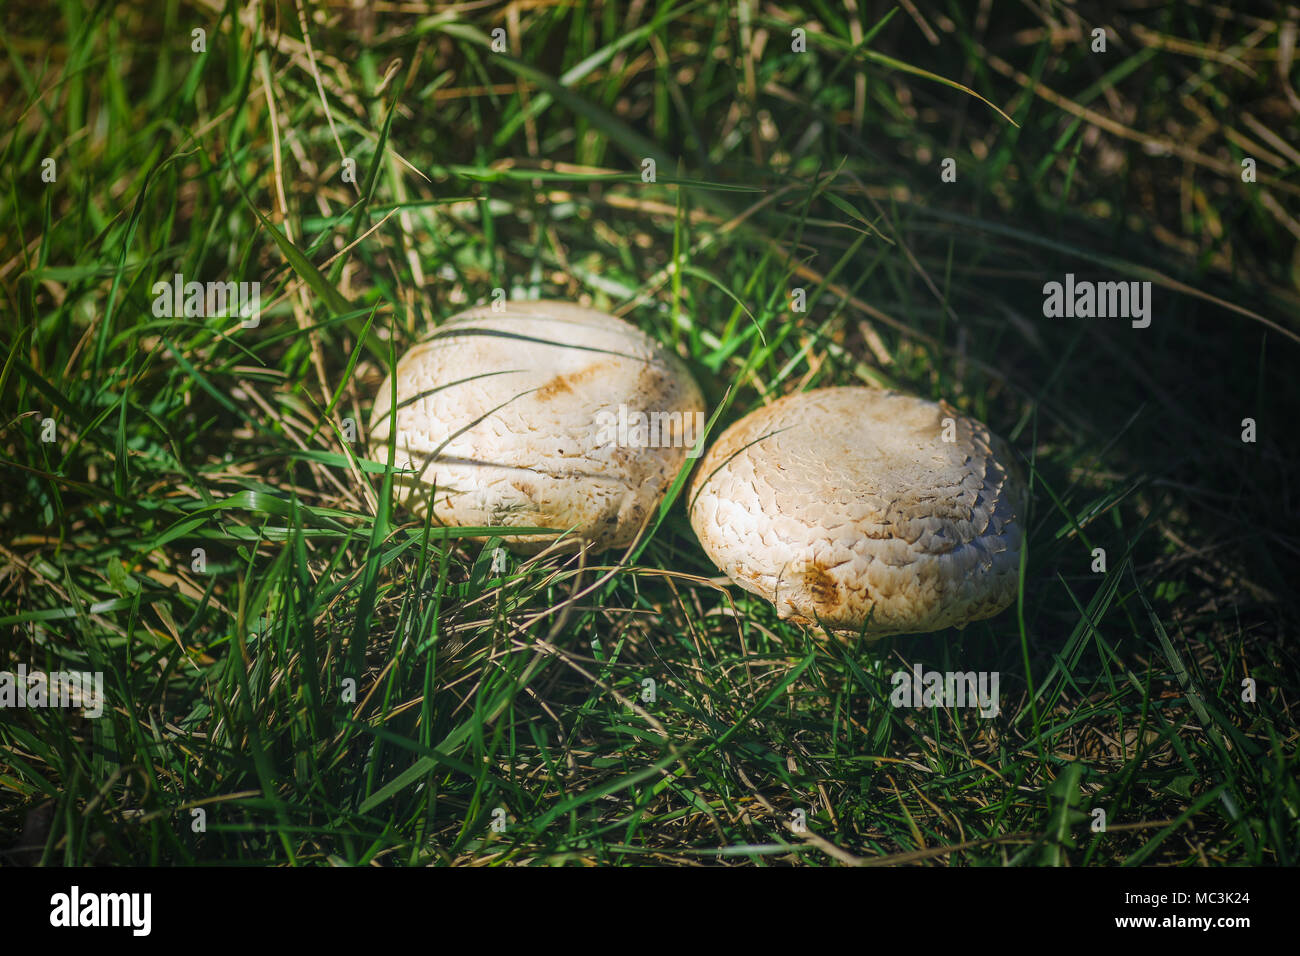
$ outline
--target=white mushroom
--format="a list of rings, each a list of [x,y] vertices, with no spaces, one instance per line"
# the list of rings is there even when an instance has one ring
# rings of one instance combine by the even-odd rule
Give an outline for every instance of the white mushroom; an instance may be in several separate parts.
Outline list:
[[[426,341],[407,352],[396,367],[396,465],[414,470],[397,485],[396,496],[422,518],[434,488],[434,522],[459,527],[538,527],[570,532],[564,544],[592,543],[598,550],[630,544],[683,464],[702,424],[703,402],[698,388],[677,357],[627,322],[595,310],[561,302],[514,301],[498,312],[489,306],[473,308],[448,320]],[[384,462],[390,427],[391,382],[386,380],[376,397],[370,431],[371,457]],[[552,534],[503,536],[513,551],[536,552],[557,538]]]
[[[846,387],[794,393],[750,414],[726,430],[698,466],[689,494],[691,523],[708,555],[736,584],[775,603],[779,616],[845,633],[865,630],[868,637],[932,631],[989,617],[1007,607],[1017,592],[1025,503],[1024,484],[1013,471],[1009,448],[983,425],[949,406],[874,388]]]

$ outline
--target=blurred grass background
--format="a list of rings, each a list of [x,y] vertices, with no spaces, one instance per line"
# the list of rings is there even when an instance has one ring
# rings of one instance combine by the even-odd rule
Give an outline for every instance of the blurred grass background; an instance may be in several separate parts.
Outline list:
[[[71,710],[0,710],[0,861],[67,864],[798,863],[1293,865],[1300,861],[1297,770],[1297,318],[1300,314],[1300,133],[1294,7],[933,2],[525,3],[19,3],[2,8],[0,305],[0,669],[102,670],[109,704],[98,721]],[[1022,601],[967,629],[851,647],[783,624],[769,605],[723,583],[698,547],[678,499],[640,553],[548,557],[491,569],[491,550],[389,508],[384,467],[363,461],[370,404],[392,360],[437,322],[493,294],[574,299],[624,315],[684,356],[725,424],[792,388],[868,382],[948,400],[1009,438],[1034,484]],[[914,665],[1001,673],[1002,713],[890,708],[890,674]],[[1043,286],[1065,276],[1153,282],[1153,323],[1043,317]],[[262,282],[260,326],[221,316],[155,317],[151,287],[178,272],[190,280]]]

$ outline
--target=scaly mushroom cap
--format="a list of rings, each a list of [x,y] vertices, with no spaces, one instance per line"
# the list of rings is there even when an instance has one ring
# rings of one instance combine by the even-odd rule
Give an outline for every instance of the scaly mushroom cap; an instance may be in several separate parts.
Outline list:
[[[1016,596],[1025,504],[1025,486],[1011,470],[1010,449],[983,425],[949,406],[874,388],[843,387],[791,394],[749,415],[727,429],[697,467],[689,494],[691,524],[709,556],[736,584],[775,603],[779,616],[814,626],[819,619],[834,631],[858,633],[867,624],[867,636],[932,631],[989,617],[1004,609]]]
[[[441,324],[431,339],[409,350],[397,364],[396,465],[419,473],[398,482],[396,496],[422,518],[434,487],[434,522],[459,527],[541,527],[572,531],[565,544],[586,541],[601,549],[628,545],[679,470],[702,428],[703,397],[681,362],[634,326],[599,311],[561,302],[517,301],[496,312],[489,306],[470,309]],[[370,429],[371,457],[384,462],[390,427],[391,382],[386,379],[375,400]],[[520,535],[505,538],[512,550],[535,553],[556,539],[557,535]]]

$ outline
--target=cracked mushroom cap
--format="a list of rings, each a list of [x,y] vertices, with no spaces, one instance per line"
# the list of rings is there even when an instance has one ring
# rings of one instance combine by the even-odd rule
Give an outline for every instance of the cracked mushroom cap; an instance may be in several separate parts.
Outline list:
[[[708,556],[738,585],[773,602],[780,617],[841,632],[865,632],[870,637],[937,630],[993,616],[1016,598],[1026,495],[1006,444],[981,424],[946,405],[875,388],[845,387],[794,393],[756,411],[727,429],[698,466],[689,493],[691,523]]]
[[[600,549],[629,545],[681,467],[702,428],[703,401],[698,388],[680,360],[626,321],[595,310],[561,302],[515,301],[499,312],[486,305],[456,315],[402,357],[395,370],[397,395],[395,465],[416,472],[395,483],[396,497],[423,518],[433,489],[434,523],[460,527],[538,527],[569,531],[566,547],[585,540]],[[385,462],[390,425],[391,375],[378,392],[369,429],[371,457]],[[511,550],[533,554],[557,539],[555,534],[503,536]]]

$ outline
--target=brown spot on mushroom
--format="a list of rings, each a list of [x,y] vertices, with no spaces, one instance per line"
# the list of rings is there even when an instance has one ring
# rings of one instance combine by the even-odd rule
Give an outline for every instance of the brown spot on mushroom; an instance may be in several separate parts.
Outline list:
[[[838,584],[823,565],[814,561],[807,564],[802,573],[802,584],[819,609],[831,610],[840,604],[840,592]]]
[[[575,386],[591,380],[602,373],[607,367],[607,363],[599,362],[572,373],[559,375],[555,377],[548,383],[536,391],[536,398],[540,401],[549,401],[562,394],[572,394]]]

